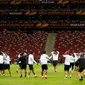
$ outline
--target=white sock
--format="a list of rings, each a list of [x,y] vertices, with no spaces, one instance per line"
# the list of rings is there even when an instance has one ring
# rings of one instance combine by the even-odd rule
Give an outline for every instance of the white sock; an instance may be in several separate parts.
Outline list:
[[[47,75],[44,76],[47,77]]]
[[[36,75],[37,74],[33,75],[36,76]]]
[[[43,75],[42,78],[44,77]]]
[[[71,75],[70,76],[71,78]]]
[[[84,74],[85,76],[85,73]]]
[[[67,75],[64,76],[67,78]]]

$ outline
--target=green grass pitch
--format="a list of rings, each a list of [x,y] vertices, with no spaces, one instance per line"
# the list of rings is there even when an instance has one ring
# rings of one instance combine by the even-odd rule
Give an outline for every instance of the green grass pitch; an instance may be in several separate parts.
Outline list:
[[[69,78],[69,76],[66,80],[64,77],[63,63],[62,65],[60,64],[57,66],[58,70],[57,72],[54,72],[53,67],[52,65],[48,65],[48,76],[47,74],[48,78],[46,79],[42,79],[41,76],[41,66],[39,65],[34,65],[35,73],[36,73],[38,77],[36,78],[35,79],[32,73],[30,78],[26,77],[24,77],[20,78],[20,74],[18,73],[16,73],[16,69],[18,68],[18,65],[11,65],[11,68],[12,76],[10,77],[7,70],[6,71],[6,75],[4,76],[0,76],[0,85],[85,85],[85,78],[83,81],[79,81],[78,77],[76,72],[73,72],[72,74],[72,78]],[[29,71],[28,65],[27,67],[27,71]]]

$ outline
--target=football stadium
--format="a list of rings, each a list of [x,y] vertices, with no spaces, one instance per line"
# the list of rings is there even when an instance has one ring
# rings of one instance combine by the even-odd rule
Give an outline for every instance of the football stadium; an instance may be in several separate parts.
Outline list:
[[[85,0],[0,0],[0,85],[84,85],[85,81],[85,30]]]

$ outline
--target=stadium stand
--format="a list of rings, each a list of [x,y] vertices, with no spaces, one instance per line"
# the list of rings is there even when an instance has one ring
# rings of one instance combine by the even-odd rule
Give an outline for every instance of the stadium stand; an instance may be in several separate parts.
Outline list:
[[[84,41],[85,35],[85,31],[83,30],[76,30],[72,31],[68,30],[70,31],[62,30],[64,31],[57,31],[56,34],[55,49],[56,48],[62,53],[63,53],[68,50],[70,50],[72,52],[82,52],[83,51],[84,53],[85,49],[84,51],[85,45],[85,39]]]
[[[14,62],[14,58],[15,60],[17,56],[20,52],[25,52],[27,50],[29,52],[32,50],[35,54],[36,59],[38,60],[39,55],[44,51],[45,47],[45,45],[48,33],[43,31],[35,31],[32,33],[28,34],[21,31],[0,31],[0,51],[7,52],[10,56],[12,58],[12,62]]]

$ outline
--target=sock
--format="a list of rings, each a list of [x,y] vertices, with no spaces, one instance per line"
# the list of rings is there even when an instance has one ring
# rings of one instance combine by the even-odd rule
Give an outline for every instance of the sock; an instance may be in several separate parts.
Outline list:
[[[64,76],[67,78],[67,75]]]
[[[70,77],[71,79],[71,74]]]

